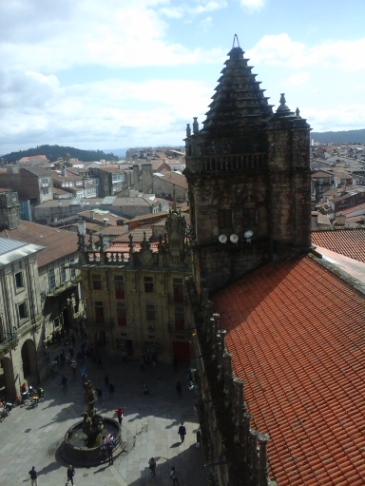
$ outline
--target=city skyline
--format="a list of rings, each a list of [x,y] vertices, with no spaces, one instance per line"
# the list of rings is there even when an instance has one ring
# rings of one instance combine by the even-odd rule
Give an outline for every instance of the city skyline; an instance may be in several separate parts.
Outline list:
[[[0,44],[2,63],[0,70],[1,93],[0,154],[45,144],[67,145],[83,149],[109,149],[132,146],[183,145],[186,125],[195,116],[203,122],[235,33],[257,77],[275,109],[283,91],[286,95],[287,104],[293,111],[298,107],[314,131],[361,129],[365,127],[365,103],[363,99],[365,62],[362,53],[365,42],[362,25],[365,4],[356,0],[347,2],[333,1],[329,10],[325,3],[263,0],[196,0],[188,4],[177,0],[137,0],[129,5],[115,0],[109,0],[107,5],[99,0],[54,3],[40,0],[11,0],[0,6],[2,36]]]

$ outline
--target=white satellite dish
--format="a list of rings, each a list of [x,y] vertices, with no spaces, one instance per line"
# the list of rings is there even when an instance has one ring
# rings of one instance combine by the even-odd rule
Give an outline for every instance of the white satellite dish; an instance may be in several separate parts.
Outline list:
[[[252,230],[248,230],[244,233],[244,237],[247,239],[249,239],[253,236],[253,232]]]
[[[238,243],[239,239],[238,235],[236,234],[232,234],[230,237],[230,241],[235,244]]]
[[[227,236],[223,234],[219,235],[218,239],[220,243],[225,244],[227,241]]]

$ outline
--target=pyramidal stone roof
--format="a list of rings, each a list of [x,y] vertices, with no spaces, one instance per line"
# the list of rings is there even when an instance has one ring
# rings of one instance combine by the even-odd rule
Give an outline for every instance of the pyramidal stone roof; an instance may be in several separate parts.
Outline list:
[[[252,74],[252,67],[248,66],[248,59],[244,59],[244,51],[236,44],[236,35],[232,50],[228,53],[229,58],[225,63],[225,67],[222,71],[222,76],[218,81],[219,83],[215,90],[209,110],[206,114],[206,119],[203,123],[204,127],[202,132],[206,132],[220,130],[223,128],[243,128],[254,125],[255,126],[265,124],[272,115],[272,105],[268,105],[268,98],[264,96],[264,90],[260,88],[260,82],[256,81],[256,74]]]

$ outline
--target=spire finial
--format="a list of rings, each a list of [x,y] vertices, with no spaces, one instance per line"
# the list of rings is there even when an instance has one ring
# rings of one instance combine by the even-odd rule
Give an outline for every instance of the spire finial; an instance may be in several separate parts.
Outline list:
[[[290,110],[287,106],[286,103],[285,94],[283,93],[281,93],[280,98],[280,104],[277,110],[277,112],[290,112]]]
[[[240,47],[239,38],[238,40],[238,35],[236,34],[234,34],[233,43],[232,48],[236,47]]]

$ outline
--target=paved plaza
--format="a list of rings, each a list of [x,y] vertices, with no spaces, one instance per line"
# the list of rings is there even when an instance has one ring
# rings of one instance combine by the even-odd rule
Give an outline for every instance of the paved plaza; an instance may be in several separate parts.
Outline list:
[[[194,392],[187,389],[187,368],[181,368],[177,371],[166,365],[148,366],[141,372],[139,360],[117,363],[109,361],[106,350],[102,355],[102,370],[90,360],[85,363],[87,373],[94,386],[103,387],[104,403],[96,405],[105,417],[116,418],[114,411],[118,406],[125,409],[121,435],[129,440],[129,450],[116,457],[112,466],[105,464],[96,467],[82,468],[76,467],[75,486],[101,486],[142,486],[153,485],[160,486],[173,484],[169,476],[170,467],[175,466],[181,486],[206,486],[202,449],[196,447],[196,432],[199,427],[198,420],[194,413]],[[38,473],[38,486],[66,485],[66,464],[61,458],[58,450],[68,428],[80,419],[87,407],[84,402],[80,366],[74,378],[70,365],[65,365],[64,369],[44,382],[45,396],[37,408],[15,407],[0,425],[1,442],[0,463],[0,486],[30,485],[29,469],[34,465]],[[109,375],[109,381],[115,385],[115,397],[111,399],[104,383],[105,372]],[[151,479],[147,461],[153,456],[157,462],[156,477]],[[185,441],[181,444],[177,429],[183,420],[187,430]],[[62,372],[68,377],[68,389],[64,392],[61,383]],[[182,382],[182,398],[178,397],[176,390],[177,381]],[[144,396],[142,389],[145,383],[149,385],[150,395]],[[49,348],[51,357],[60,352],[60,347]]]

